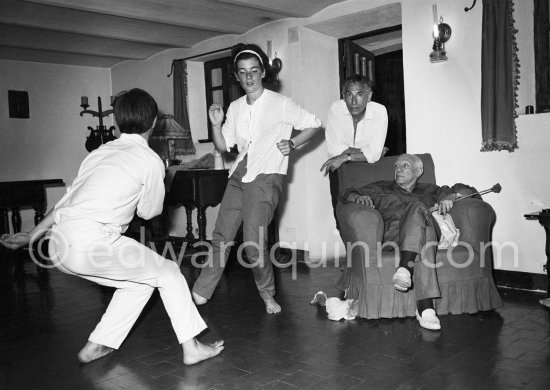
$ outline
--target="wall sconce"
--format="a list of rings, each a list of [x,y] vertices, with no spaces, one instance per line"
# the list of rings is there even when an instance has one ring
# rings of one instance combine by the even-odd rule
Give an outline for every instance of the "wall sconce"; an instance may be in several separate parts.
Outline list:
[[[448,57],[447,58],[444,44],[450,39],[452,30],[450,26],[443,22],[443,18],[438,17],[437,9],[437,5],[433,4],[432,8],[433,12],[433,35],[434,41],[432,51],[429,56],[430,62],[434,63],[447,61]]]
[[[273,59],[272,56],[272,42],[271,40],[267,40],[267,53],[266,53],[269,59],[271,67],[272,73],[278,75],[282,68],[282,60],[277,57],[277,53],[275,51],[275,55]]]

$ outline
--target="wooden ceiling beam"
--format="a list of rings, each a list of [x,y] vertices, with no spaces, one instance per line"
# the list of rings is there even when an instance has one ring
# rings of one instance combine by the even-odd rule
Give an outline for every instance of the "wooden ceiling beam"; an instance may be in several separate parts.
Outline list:
[[[283,13],[221,3],[217,1],[201,0],[98,0],[24,0],[30,2],[51,5],[110,15],[188,27],[201,28],[209,30],[222,31],[230,29],[232,33],[242,33],[267,22],[288,17]]]
[[[54,52],[45,50],[27,49],[0,46],[0,58],[4,60],[24,61],[81,66],[105,68],[110,68],[117,64],[126,60],[125,58],[100,56],[93,56],[75,53],[59,52]]]
[[[344,0],[0,0],[0,59],[56,63],[97,67],[111,67],[122,61],[146,59],[169,48],[191,48],[201,42],[227,34],[241,34],[269,22],[290,17],[307,17],[328,6]]]
[[[37,31],[37,29],[0,24],[0,45],[14,47],[33,49],[48,50],[59,52],[65,52],[131,59],[145,59],[156,53],[170,48],[169,46],[157,45],[145,43],[128,42],[123,40],[103,38],[83,35],[45,30]]]
[[[17,0],[1,0],[0,5],[0,23],[31,27],[43,29],[89,35],[106,38],[119,39],[137,42],[168,45],[175,47],[190,47],[203,40],[222,34],[229,33],[229,31],[214,31],[170,25],[96,13],[60,7],[51,6]]]
[[[301,18],[310,16],[333,4],[340,2],[345,0],[279,0],[275,1],[271,0],[215,0],[219,2],[257,9],[266,11],[275,12],[287,15],[287,17],[296,17]]]

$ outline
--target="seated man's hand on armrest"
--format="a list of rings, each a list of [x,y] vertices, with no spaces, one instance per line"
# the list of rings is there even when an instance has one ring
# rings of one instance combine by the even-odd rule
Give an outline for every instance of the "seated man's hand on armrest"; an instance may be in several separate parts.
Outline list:
[[[452,193],[443,198],[437,205],[437,209],[439,212],[439,214],[444,215],[448,213],[452,208],[457,197],[457,193]]]
[[[355,192],[350,192],[346,197],[345,199],[346,201],[365,205],[370,207],[375,208],[374,204],[370,196],[366,195],[360,195],[359,193]]]

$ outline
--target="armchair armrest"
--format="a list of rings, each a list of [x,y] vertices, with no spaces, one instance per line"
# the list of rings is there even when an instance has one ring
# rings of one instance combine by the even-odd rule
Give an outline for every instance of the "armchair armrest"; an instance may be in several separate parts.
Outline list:
[[[455,202],[450,212],[456,226],[460,231],[460,240],[469,243],[475,249],[479,250],[479,244],[482,242],[489,242],[491,239],[491,230],[496,218],[493,208],[487,203],[481,200],[468,198]]]

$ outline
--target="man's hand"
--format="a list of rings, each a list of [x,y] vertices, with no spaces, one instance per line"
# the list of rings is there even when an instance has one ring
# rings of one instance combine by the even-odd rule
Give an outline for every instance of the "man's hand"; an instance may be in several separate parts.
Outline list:
[[[218,126],[222,124],[224,117],[224,112],[222,107],[218,104],[212,104],[210,107],[208,112],[210,121],[213,126]]]
[[[5,247],[13,250],[18,249],[29,244],[30,240],[30,234],[23,232],[9,236],[8,234],[1,235],[0,240],[0,244]]]
[[[292,142],[289,140],[287,140],[283,139],[276,144],[281,153],[285,156],[288,156],[294,149]]]
[[[375,208],[374,202],[373,202],[371,197],[367,195],[361,195],[355,192],[350,192],[347,196],[345,200],[348,201],[363,205],[368,206],[372,208]]]
[[[439,214],[444,215],[449,212],[452,208],[454,204],[455,198],[456,200],[456,195],[453,194],[446,197],[437,204],[437,208],[436,208],[439,212]]]
[[[375,208],[375,206],[370,196],[366,195],[360,195],[356,197],[355,202],[355,203],[360,204],[371,207],[371,208]]]
[[[320,170],[321,171],[325,171],[325,173],[332,172],[338,169],[343,163],[347,162],[347,155],[346,155],[340,154],[342,155],[335,156],[327,160],[322,166]]]
[[[345,150],[341,153],[342,155],[353,154],[362,153],[362,150],[358,148],[352,147],[348,147],[349,148]]]

